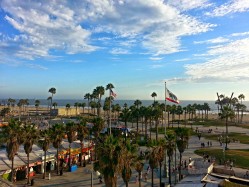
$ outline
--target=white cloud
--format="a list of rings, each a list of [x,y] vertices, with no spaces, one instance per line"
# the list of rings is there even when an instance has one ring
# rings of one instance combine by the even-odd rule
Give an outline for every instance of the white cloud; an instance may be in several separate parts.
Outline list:
[[[203,63],[189,64],[185,66],[186,70],[186,74],[193,80],[200,81],[211,81],[216,82],[223,81],[221,82],[228,81],[238,81],[238,80],[242,81],[249,80],[249,38],[233,41],[227,44],[218,46],[214,49],[210,49],[206,55],[212,58]]]
[[[163,67],[163,65],[161,64],[154,64],[150,66],[152,69],[157,69]]]
[[[188,61],[192,59],[188,58],[184,58],[182,59],[177,59],[174,61],[179,62]]]
[[[157,55],[174,53],[182,50],[181,47],[181,37],[197,34],[211,30],[215,25],[204,23],[194,17],[180,12],[177,4],[173,4],[173,1],[151,0],[104,1],[103,0],[67,1],[49,1],[43,2],[31,1],[1,0],[1,6],[2,10],[8,13],[5,17],[6,21],[21,33],[22,37],[10,37],[7,42],[15,46],[15,53],[11,54],[23,58],[32,59],[40,57],[46,57],[50,55],[52,50],[60,51],[64,51],[69,54],[80,53],[88,53],[105,47],[104,45],[109,46],[115,38],[118,49],[123,46],[130,47],[143,47],[151,54]],[[182,0],[182,6],[180,9],[188,10],[186,9],[201,8],[207,6],[208,0],[193,1],[187,0]]]
[[[211,6],[211,3],[209,3],[209,0],[168,0],[167,2],[171,5],[182,11],[185,11],[198,8],[205,8]]]
[[[116,48],[112,49],[111,51],[108,51],[112,54],[118,55],[119,54],[130,54],[130,52],[128,50],[120,48]]]
[[[206,15],[215,17],[216,16],[223,16],[229,14],[235,13],[238,12],[242,12],[249,11],[249,4],[248,0],[230,0],[230,1],[220,6],[215,8],[212,12],[207,12]]]
[[[150,57],[149,59],[154,61],[158,61],[164,59],[161,57]]]
[[[243,32],[241,33],[234,33],[230,35],[235,37],[239,36],[245,36],[249,35],[249,32]]]
[[[211,40],[199,41],[194,41],[194,44],[211,44],[224,43],[229,41],[229,39],[222,37],[216,37],[218,38],[209,39]]]

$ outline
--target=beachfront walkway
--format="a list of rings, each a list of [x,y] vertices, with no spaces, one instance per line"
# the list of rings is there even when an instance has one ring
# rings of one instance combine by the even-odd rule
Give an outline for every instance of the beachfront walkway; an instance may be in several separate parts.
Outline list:
[[[37,174],[34,178],[34,186],[49,187],[57,186],[70,187],[87,186],[87,187],[91,186],[91,175],[89,171],[90,166],[89,164],[85,167],[80,167],[74,172],[64,172],[63,176],[58,176],[54,173],[51,173],[51,180],[46,179],[42,179],[42,174]],[[203,158],[193,153],[193,152],[201,147],[200,143],[209,141],[203,138],[202,137],[200,141],[197,136],[192,136],[189,140],[189,146],[183,154],[183,160],[188,160],[190,156],[192,159],[199,158]],[[230,143],[229,146],[230,149],[249,149],[249,145],[244,144],[238,143]],[[139,186],[138,181],[136,184],[136,178],[137,172],[133,171],[132,178],[128,185],[131,187]],[[105,187],[104,183],[100,184],[95,172],[94,171],[93,178],[93,187]],[[247,170],[239,168],[233,167],[236,176],[243,177]],[[236,127],[229,127],[230,132],[236,132],[240,131],[249,134],[249,129],[244,129]],[[142,178],[142,187],[147,187],[151,186],[151,178],[149,174],[147,182]],[[154,177],[154,186],[159,186],[159,179],[158,173],[155,172]],[[218,148],[222,149],[218,141],[212,141],[212,148]],[[118,186],[124,187],[125,185],[121,177],[118,177]],[[19,181],[15,184],[20,187],[25,185],[26,181]],[[206,130],[211,127],[199,127],[199,130]],[[145,165],[143,173],[147,172],[146,171],[147,165]],[[223,128],[219,127],[218,130],[223,131]],[[160,137],[164,137],[161,134]],[[144,146],[143,149],[147,149]],[[220,167],[225,167],[223,166],[217,166]],[[179,158],[179,155],[176,156]],[[236,162],[235,165],[236,167]]]

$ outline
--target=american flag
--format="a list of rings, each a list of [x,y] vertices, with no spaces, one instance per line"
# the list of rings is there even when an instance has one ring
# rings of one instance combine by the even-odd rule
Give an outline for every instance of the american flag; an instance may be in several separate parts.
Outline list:
[[[110,90],[111,92],[110,91],[111,95],[111,96],[116,97],[118,95],[112,91],[114,90]]]

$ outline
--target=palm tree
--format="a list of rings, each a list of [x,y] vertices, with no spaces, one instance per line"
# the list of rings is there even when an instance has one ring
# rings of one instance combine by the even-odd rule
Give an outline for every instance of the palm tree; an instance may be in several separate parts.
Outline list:
[[[67,115],[68,117],[68,112],[70,109],[70,104],[66,104],[66,107]]]
[[[19,145],[22,144],[23,141],[22,136],[23,138],[22,133],[23,131],[21,127],[21,122],[19,121],[11,120],[7,126],[3,126],[1,131],[0,132],[0,136],[3,140],[3,142],[6,142],[6,150],[8,159],[11,161],[11,169],[12,173],[11,178],[11,182],[14,182],[14,158],[17,153],[19,149]]]
[[[78,115],[78,108],[80,105],[80,103],[76,102],[75,104],[74,102],[74,106],[76,109],[76,115]]]
[[[188,142],[189,138],[189,130],[186,128],[177,128],[176,130],[175,128],[176,138],[176,143],[178,150],[180,154],[179,169],[179,180],[183,179],[182,178],[181,173],[181,171],[182,155],[185,150],[187,147]]]
[[[122,170],[122,176],[124,183],[125,181],[126,187],[128,187],[128,183],[132,175],[132,170],[133,164],[134,164],[137,157],[137,146],[135,144],[131,144],[130,141],[125,141],[123,145],[122,154],[122,158],[121,156],[122,162],[121,160]]]
[[[240,104],[242,105],[242,99],[243,100],[245,100],[245,98],[244,94],[240,94],[238,97],[238,98],[241,102]],[[240,122],[242,122],[243,114],[243,109],[241,113],[241,118]],[[244,106],[245,106],[244,104],[243,107],[241,108],[246,108]]]
[[[139,179],[139,187],[141,187],[141,174],[143,170],[144,165],[143,160],[144,159],[140,156],[136,158],[138,159],[135,160],[135,169],[138,173]]]
[[[81,106],[83,110],[83,114],[84,114],[84,110],[86,106],[86,103],[81,103]]]
[[[110,95],[109,104],[109,123],[108,121],[109,128],[109,132],[111,135],[111,110],[110,110],[112,102],[113,97],[111,96],[112,90],[114,87],[112,83],[110,83],[106,85],[106,90],[109,90],[109,97]]]
[[[89,103],[91,98],[91,94],[90,93],[86,93],[84,96],[84,99],[87,99],[88,103],[88,115],[89,113],[89,107],[90,107]]]
[[[120,140],[116,137],[116,138],[111,135],[110,135],[103,139],[99,140],[98,144],[96,146],[96,153],[98,158],[99,158],[97,162],[94,163],[94,171],[98,170],[104,177],[105,185],[109,187],[117,187],[117,176],[122,173],[121,172],[123,168],[122,157],[123,157],[122,153],[123,145]]]
[[[38,113],[38,108],[40,104],[40,100],[35,100],[36,113],[37,115]]]
[[[147,150],[145,158],[147,159],[145,160],[148,160],[151,170],[152,175],[151,178],[152,176],[151,181],[151,187],[155,186],[154,185],[154,170],[158,165],[158,156],[157,158],[158,154],[157,155],[158,151],[156,146],[151,146],[149,150]]]
[[[53,95],[56,94],[56,88],[52,87],[53,88],[50,88],[48,92],[52,94],[51,97],[51,102],[50,109],[51,111],[52,105]]]
[[[96,90],[98,97],[98,104],[97,113],[99,117],[100,115],[101,100],[102,97],[105,93],[105,88],[102,86],[98,86],[97,85]]]
[[[84,141],[85,137],[87,137],[89,133],[88,129],[86,125],[86,120],[84,119],[83,118],[79,124],[77,124],[77,137],[79,141],[80,139],[81,149],[80,164],[82,167],[83,165],[83,151]]]
[[[57,102],[53,102],[53,104],[52,104],[54,108],[54,109],[58,106]]]
[[[235,115],[234,110],[231,109],[230,105],[225,105],[221,110],[220,114],[219,112],[219,116],[221,119],[225,119],[226,129],[226,141],[225,148],[227,151],[228,147],[227,145],[228,143],[228,119],[234,119]]]
[[[71,170],[71,163],[72,165],[71,156],[71,143],[77,139],[77,127],[74,122],[70,122],[66,124],[66,131],[67,137],[69,144],[69,167]]]
[[[29,175],[30,171],[29,164],[30,166],[29,161],[30,163],[29,156],[30,152],[31,154],[33,144],[38,140],[39,136],[39,132],[36,128],[34,124],[29,124],[29,123],[24,125],[24,148],[25,152],[27,155],[27,167],[28,171],[27,184],[31,183],[30,182],[30,177]]]
[[[151,97],[155,98],[154,99],[154,103],[155,103],[155,99],[157,96],[157,95],[154,91],[151,95]]]
[[[52,134],[51,133],[51,129],[48,129],[41,131],[41,138],[38,142],[42,149],[43,149],[44,153],[44,168],[43,179],[47,178],[46,177],[46,172],[47,160],[46,155],[47,157],[47,151],[49,148],[51,142],[51,138]]]
[[[62,124],[56,124],[52,126],[51,131],[51,138],[53,145],[53,147],[57,149],[57,174],[59,174],[59,148],[62,142],[63,138],[65,135],[65,126]]]
[[[137,132],[138,132],[138,128],[139,118],[139,109],[142,104],[142,102],[141,101],[137,99],[137,100],[134,101],[134,105],[136,109],[134,112],[136,117],[137,128]]]
[[[169,169],[168,167],[169,179],[169,184],[171,187],[171,162],[172,158],[175,148],[175,138],[174,134],[170,133],[169,133],[165,136],[166,142],[166,147],[168,158],[168,163]]]

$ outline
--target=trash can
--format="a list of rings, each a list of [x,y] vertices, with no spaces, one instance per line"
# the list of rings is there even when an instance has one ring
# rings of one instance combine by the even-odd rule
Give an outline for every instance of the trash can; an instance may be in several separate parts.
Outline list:
[[[35,185],[34,184],[34,179],[32,179],[31,182],[31,186]]]

